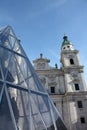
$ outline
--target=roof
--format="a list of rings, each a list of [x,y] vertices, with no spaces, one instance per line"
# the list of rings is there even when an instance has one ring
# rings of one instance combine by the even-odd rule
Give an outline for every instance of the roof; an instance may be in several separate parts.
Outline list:
[[[70,45],[71,44],[70,41],[69,41],[67,36],[64,36],[63,39],[64,39],[62,43],[62,47],[65,45]]]

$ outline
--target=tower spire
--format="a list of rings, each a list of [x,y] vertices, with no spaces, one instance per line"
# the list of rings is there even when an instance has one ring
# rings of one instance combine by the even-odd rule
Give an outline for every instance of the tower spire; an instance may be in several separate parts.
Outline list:
[[[63,39],[62,45],[61,49],[64,50],[73,50],[74,49],[72,44],[71,43],[68,39],[68,36],[64,34]]]
[[[70,41],[69,41],[67,36],[65,35],[64,34],[63,39],[62,46],[70,44]]]

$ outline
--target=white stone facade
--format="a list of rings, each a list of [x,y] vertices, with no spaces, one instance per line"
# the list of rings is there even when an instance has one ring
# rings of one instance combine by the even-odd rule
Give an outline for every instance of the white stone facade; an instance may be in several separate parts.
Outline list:
[[[81,66],[78,54],[79,51],[75,50],[71,44],[69,46],[64,44],[64,46],[62,46],[61,53],[61,62],[62,66],[59,70],[56,65],[54,68],[49,65],[50,60],[42,57],[44,56],[41,53],[39,58],[33,61],[35,69],[38,75],[46,89],[53,101],[55,105],[63,119],[65,124],[68,129],[69,130],[87,130],[87,88],[86,83],[84,77],[84,73],[82,64]],[[67,49],[68,48],[70,49]]]

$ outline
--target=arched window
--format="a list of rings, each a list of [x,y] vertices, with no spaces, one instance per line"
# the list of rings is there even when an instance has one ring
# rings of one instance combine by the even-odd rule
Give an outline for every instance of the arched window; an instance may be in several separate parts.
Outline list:
[[[66,49],[66,47],[62,48],[65,49]]]
[[[73,84],[75,85],[75,90],[80,90],[79,85],[78,83]]]
[[[74,60],[72,59],[70,59],[70,64],[74,64]]]
[[[67,48],[70,48],[70,46],[67,46]]]

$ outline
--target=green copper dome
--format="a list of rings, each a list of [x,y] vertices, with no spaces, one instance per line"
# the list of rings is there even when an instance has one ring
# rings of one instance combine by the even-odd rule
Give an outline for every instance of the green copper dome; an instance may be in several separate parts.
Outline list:
[[[65,45],[70,45],[70,41],[68,41],[68,37],[66,36],[64,36],[63,39],[64,39],[62,43],[62,47]]]

